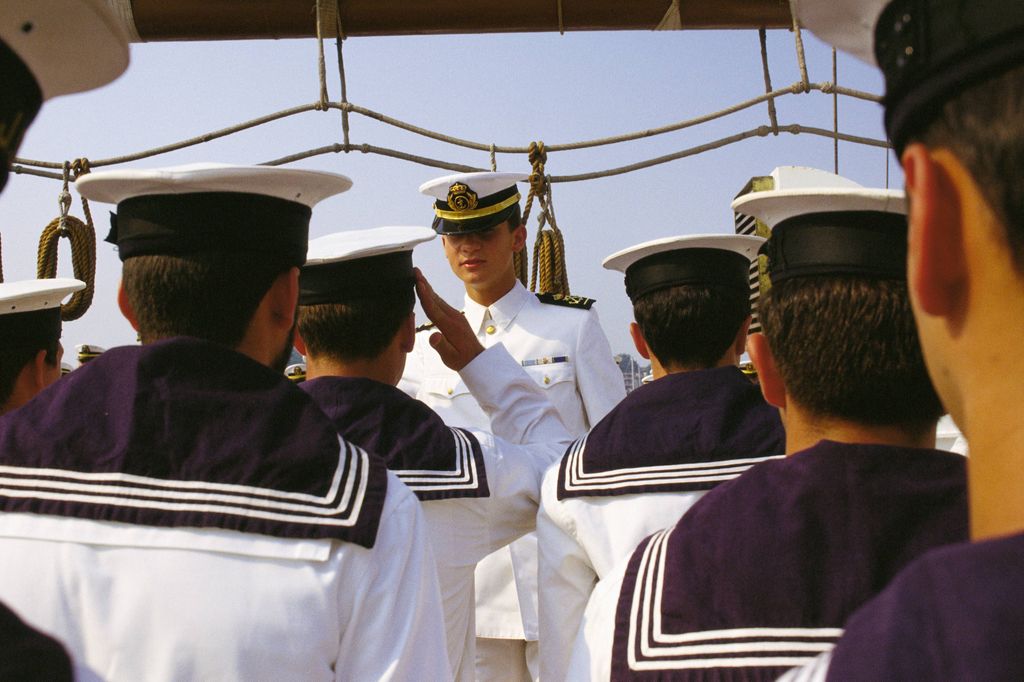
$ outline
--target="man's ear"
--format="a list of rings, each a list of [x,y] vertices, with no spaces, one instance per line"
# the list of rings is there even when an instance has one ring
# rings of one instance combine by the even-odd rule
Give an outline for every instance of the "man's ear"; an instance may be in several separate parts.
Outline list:
[[[307,352],[306,345],[297,324],[293,335],[293,345],[298,352],[303,356],[307,356]]]
[[[46,360],[46,349],[39,349],[28,365],[23,370],[29,373],[26,379],[30,382],[31,395],[34,395],[47,387],[48,383],[47,379],[49,366]]]
[[[299,280],[299,271],[298,267],[293,267],[278,275],[275,279],[264,298],[270,313],[270,319],[274,327],[286,331],[292,329],[295,322],[298,302]]]
[[[135,313],[128,299],[122,280],[119,284],[117,295],[117,302],[122,315],[127,319],[134,330],[138,333],[139,327]]]
[[[525,225],[522,223],[513,230],[513,252],[519,252],[525,247],[527,239],[527,231]]]
[[[408,316],[402,324],[399,331],[401,335],[401,350],[406,354],[410,353],[414,349],[415,343],[416,328],[415,321],[415,312],[411,311]]]
[[[775,361],[766,337],[759,332],[748,336],[746,349],[757,370],[758,380],[762,393],[768,403],[783,410],[787,403],[785,386],[776,366]]]
[[[911,297],[922,311],[929,315],[948,317],[958,309],[967,292],[961,198],[958,188],[944,165],[938,161],[924,145],[916,143],[908,146],[902,156],[909,210],[908,220],[909,224],[908,284]]]
[[[752,316],[749,314],[740,326],[734,339],[733,348],[737,357],[741,356],[744,352],[746,347],[749,328],[752,321]]]
[[[635,347],[638,353],[645,359],[650,360],[651,356],[649,348],[640,328],[638,324],[635,321],[630,323],[629,327],[629,331]]]

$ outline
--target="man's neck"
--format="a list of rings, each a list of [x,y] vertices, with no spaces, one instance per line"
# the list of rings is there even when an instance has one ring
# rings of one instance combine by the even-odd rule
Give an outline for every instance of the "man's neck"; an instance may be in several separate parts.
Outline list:
[[[470,299],[482,306],[488,307],[505,296],[514,288],[517,280],[513,272],[510,277],[502,279],[500,283],[489,286],[481,287],[466,285],[466,292]]]
[[[991,363],[974,362],[972,367],[978,371],[967,378],[972,384],[963,390],[964,403],[958,421],[969,442],[968,481],[972,540],[980,540],[1007,535],[1024,531],[1024,442],[1024,421],[1020,417],[1020,406],[1014,398],[1021,394],[1022,379],[1016,371],[1017,360],[1004,360],[1000,354],[992,354]]]
[[[343,361],[331,358],[306,356],[306,376],[307,380],[330,376],[350,378],[365,378],[389,385],[394,385],[393,379],[394,371],[390,367],[376,359],[368,360]]]
[[[908,428],[903,426],[885,425],[870,425],[838,419],[812,415],[792,403],[791,398],[786,409],[781,412],[786,434],[786,456],[793,455],[810,447],[824,439],[842,443],[871,445],[872,444],[911,448],[935,448],[935,422],[926,427]]]
[[[719,359],[717,363],[711,366],[707,366],[697,365],[687,366],[671,364],[667,365],[660,362],[656,356],[652,354],[650,358],[652,367],[652,378],[657,379],[672,374],[678,374],[700,370],[711,369],[733,366],[735,368],[738,364],[738,356],[730,349]]]

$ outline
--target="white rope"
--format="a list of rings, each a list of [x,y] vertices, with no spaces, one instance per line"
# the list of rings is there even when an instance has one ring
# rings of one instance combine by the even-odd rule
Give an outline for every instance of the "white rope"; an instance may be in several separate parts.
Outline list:
[[[132,5],[132,0],[107,0],[107,5],[112,9],[114,13],[120,20],[119,25],[124,31],[130,43],[140,43],[145,42],[141,37],[136,27]]]
[[[327,110],[328,107],[329,97],[326,80],[326,65],[324,52],[322,27],[323,5],[322,0],[316,0],[315,13],[316,11],[316,33],[318,52],[318,69],[319,91],[319,100],[317,104],[317,110]]]
[[[792,26],[794,34],[794,39],[797,56],[798,66],[801,78],[800,83],[803,88],[803,92],[808,92],[810,87],[802,38],[801,30],[794,7],[794,0],[790,0],[790,8],[792,19]]]

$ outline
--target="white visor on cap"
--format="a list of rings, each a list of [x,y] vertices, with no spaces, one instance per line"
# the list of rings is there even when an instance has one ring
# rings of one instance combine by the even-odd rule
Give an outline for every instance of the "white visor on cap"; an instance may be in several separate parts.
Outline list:
[[[269,166],[244,166],[210,163],[199,163],[158,169],[116,169],[92,172],[79,178],[75,183],[78,190],[86,199],[114,204],[137,196],[219,192],[230,192],[262,195],[286,200],[312,207],[325,198],[348,191],[353,182],[346,176],[327,172]]]
[[[113,14],[104,0],[1,0],[0,5],[0,39],[14,51],[32,73],[38,83],[44,99],[93,89],[111,82],[125,71],[129,62],[128,38],[118,18]]]
[[[306,265],[321,265],[413,250],[416,245],[432,240],[437,236],[433,229],[423,226],[386,226],[371,229],[344,231],[309,240]]]
[[[419,187],[419,191],[438,200],[446,200],[448,196],[451,185],[457,183],[465,184],[481,199],[511,187],[518,182],[524,182],[529,179],[529,174],[509,172],[472,172],[448,175],[425,182]]]
[[[754,217],[772,228],[785,220],[798,216],[820,213],[853,212],[877,212],[906,214],[906,202],[904,191],[869,188],[806,188],[802,189],[752,192],[736,198],[731,204],[733,211]]]
[[[751,260],[756,258],[758,250],[765,240],[764,238],[748,235],[699,234],[661,238],[641,243],[616,252],[605,258],[602,264],[604,268],[625,273],[628,268],[639,260],[655,254],[690,249],[715,249],[737,253]]]
[[[44,310],[58,307],[67,295],[85,288],[85,283],[79,280],[70,278],[53,278],[51,279],[34,279],[0,283],[0,315]]]

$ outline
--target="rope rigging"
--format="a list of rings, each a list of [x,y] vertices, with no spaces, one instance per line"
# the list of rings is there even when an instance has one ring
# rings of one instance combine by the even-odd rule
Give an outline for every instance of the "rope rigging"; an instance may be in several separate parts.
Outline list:
[[[497,154],[525,155],[531,164],[530,187],[521,220],[526,224],[536,201],[538,228],[533,250],[532,271],[525,248],[515,256],[516,275],[531,291],[569,295],[564,239],[556,221],[552,197],[552,184],[585,181],[633,172],[722,148],[748,139],[786,134],[824,137],[833,140],[834,166],[838,169],[839,141],[885,149],[889,148],[887,141],[840,132],[838,124],[838,97],[879,102],[880,96],[838,85],[834,50],[832,56],[832,81],[810,82],[800,27],[794,16],[792,30],[800,78],[787,87],[773,88],[768,61],[767,32],[761,28],[758,33],[765,92],[718,110],[658,127],[587,140],[552,144],[535,141],[526,146],[473,141],[422,127],[349,102],[343,53],[344,29],[336,0],[316,0],[313,10],[316,16],[318,94],[315,102],[295,106],[180,141],[115,157],[92,160],[79,159],[72,163],[16,158],[11,172],[62,180],[63,188],[60,194],[61,215],[49,223],[40,238],[37,270],[40,277],[55,277],[57,266],[57,246],[62,236],[70,240],[75,276],[87,283],[86,289],[75,294],[61,312],[66,321],[82,316],[92,300],[95,269],[95,232],[87,200],[82,199],[85,222],[70,215],[69,174],[76,178],[93,168],[134,162],[209,142],[312,111],[339,111],[341,118],[340,141],[262,162],[273,167],[325,154],[361,152],[457,172],[497,169]],[[613,167],[566,175],[549,175],[545,168],[549,153],[568,152],[633,142],[693,128],[752,108],[766,103],[766,123],[659,156]],[[350,118],[358,116],[446,145],[486,153],[489,162],[479,167],[351,140]],[[784,97],[814,93],[831,95],[833,111],[832,129],[780,122],[776,103]],[[324,40],[335,36],[340,98],[333,102],[329,95]],[[886,175],[888,181],[888,157],[886,153]]]
[[[58,199],[61,213],[44,228],[40,237],[37,255],[37,278],[47,279],[56,277],[58,262],[58,247],[61,236],[70,241],[74,277],[86,283],[85,288],[73,294],[67,303],[61,305],[61,317],[65,322],[79,319],[88,309],[92,302],[95,286],[96,242],[93,221],[87,199],[81,197],[86,222],[69,214],[72,199],[69,190],[69,177],[72,173],[76,179],[90,170],[88,159],[77,159],[74,163],[64,162],[63,186]]]
[[[529,155],[532,171],[529,177],[530,188],[523,214],[523,224],[527,223],[535,200],[540,207],[537,236],[535,240],[533,256],[533,268],[529,286],[530,290],[539,293],[551,293],[564,296],[570,293],[566,268],[563,236],[557,225],[551,200],[551,186],[545,173],[547,154],[544,142],[531,142]],[[524,256],[523,263],[524,271],[526,266]]]

